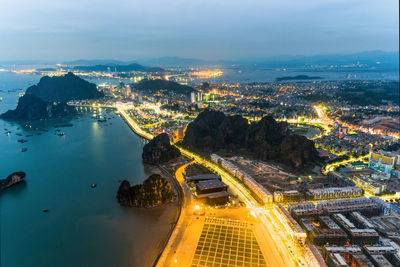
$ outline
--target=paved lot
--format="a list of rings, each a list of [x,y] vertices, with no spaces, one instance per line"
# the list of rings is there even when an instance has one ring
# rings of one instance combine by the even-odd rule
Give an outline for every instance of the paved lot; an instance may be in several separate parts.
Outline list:
[[[193,267],[208,266],[215,266],[219,267],[228,266],[249,266],[256,267],[267,266],[263,255],[253,232],[252,225],[243,221],[215,218],[205,218],[204,224],[199,241],[196,248],[191,265]]]

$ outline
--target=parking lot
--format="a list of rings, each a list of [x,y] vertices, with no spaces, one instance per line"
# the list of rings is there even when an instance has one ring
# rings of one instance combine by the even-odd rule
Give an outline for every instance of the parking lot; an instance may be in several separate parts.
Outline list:
[[[192,262],[192,267],[209,266],[254,266],[252,267],[266,266],[266,262],[253,232],[252,225],[249,223],[242,221],[217,218],[206,218],[204,224],[201,234]]]

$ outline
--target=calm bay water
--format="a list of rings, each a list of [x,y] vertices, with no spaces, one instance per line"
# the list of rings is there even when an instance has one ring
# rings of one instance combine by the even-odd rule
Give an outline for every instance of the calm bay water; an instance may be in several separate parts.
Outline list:
[[[121,179],[127,179],[133,184],[142,182],[146,177],[146,172],[141,159],[141,153],[144,143],[142,139],[132,133],[123,120],[113,113],[102,111],[103,115],[110,118],[107,123],[100,123],[93,119],[91,113],[83,113],[71,119],[72,127],[59,128],[65,132],[65,136],[56,135],[54,121],[46,125],[42,123],[27,129],[16,123],[10,123],[0,120],[0,177],[4,178],[14,171],[23,171],[27,173],[26,181],[6,190],[0,194],[1,246],[1,266],[150,266],[157,253],[156,248],[160,247],[162,237],[169,231],[170,215],[175,211],[167,208],[159,210],[146,210],[120,207],[116,200],[116,195]],[[39,76],[12,75],[0,73],[0,83],[3,100],[0,104],[0,113],[15,107],[17,100],[16,93],[4,93],[4,89],[25,88],[30,84],[38,82]],[[29,141],[23,144],[16,142],[22,138]],[[5,134],[5,128],[13,132],[9,135]],[[28,152],[21,152],[21,147],[26,147]],[[92,183],[98,184],[96,188],[91,188]],[[41,211],[49,208],[47,214]]]

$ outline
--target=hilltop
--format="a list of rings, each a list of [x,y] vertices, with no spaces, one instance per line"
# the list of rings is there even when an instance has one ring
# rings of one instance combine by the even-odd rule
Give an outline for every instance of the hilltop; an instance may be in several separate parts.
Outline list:
[[[151,140],[146,144],[143,148],[142,158],[144,163],[152,164],[156,165],[162,163],[164,163],[181,155],[180,151],[174,146],[170,144],[170,140],[168,134],[164,133],[158,135]]]
[[[195,89],[189,86],[178,84],[180,83],[160,79],[152,80],[145,79],[136,84],[133,85],[136,90],[145,92],[150,93],[154,93],[158,91],[163,90],[169,92],[173,92],[178,94],[182,94],[189,95],[191,91],[192,92],[196,90]]]
[[[141,185],[137,185],[131,186],[128,180],[123,180],[117,193],[117,199],[120,204],[124,206],[143,207],[154,207],[163,204],[167,203],[173,200],[172,186],[169,181],[162,177],[158,174],[151,174]]]
[[[233,116],[225,116],[223,112],[211,110],[205,110],[192,122],[188,126],[182,143],[184,147],[197,152],[212,153],[222,149],[235,154],[242,152],[252,155],[261,160],[270,160],[284,164],[287,167],[294,171],[302,171],[313,166],[319,161],[319,157],[315,147],[314,142],[301,135],[293,134],[289,131],[287,122],[277,122],[270,116],[265,116],[260,121],[249,124],[246,118],[237,115]]]
[[[75,109],[65,103],[71,100],[94,99],[100,98],[104,96],[103,92],[98,91],[95,84],[86,81],[77,76],[72,73],[61,76],[56,76],[52,77],[46,76],[41,78],[38,84],[30,87],[26,90],[25,95],[19,98],[18,104],[15,110],[10,110],[5,113],[0,115],[0,118],[11,120],[19,120],[26,121],[44,119],[75,114]]]
[[[103,93],[97,90],[96,85],[85,80],[69,72],[68,74],[61,76],[55,76],[51,77],[47,76],[42,77],[37,85],[33,85],[26,90],[26,94],[34,95],[40,98],[45,101],[57,101],[66,102],[72,100],[95,99],[103,97],[104,95]]]

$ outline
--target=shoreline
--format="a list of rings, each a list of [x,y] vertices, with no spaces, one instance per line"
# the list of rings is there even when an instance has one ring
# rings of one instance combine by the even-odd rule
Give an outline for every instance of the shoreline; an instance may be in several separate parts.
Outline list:
[[[171,238],[181,217],[182,212],[183,208],[183,190],[178,181],[168,172],[164,168],[159,165],[155,165],[155,167],[163,173],[173,186],[175,192],[178,198],[173,202],[178,202],[179,207],[178,209],[178,213],[174,222],[164,242],[163,246],[159,250],[158,254],[152,264],[153,267],[158,265],[159,261],[162,256],[164,251],[168,245]],[[132,131],[134,133],[140,137],[146,140],[150,140],[153,136],[141,130],[136,122],[126,114],[124,110],[116,108],[116,109]],[[154,208],[162,207],[165,205],[161,205]],[[168,205],[170,204],[165,204]]]
[[[114,239],[108,244],[95,243],[100,241],[98,236],[90,237],[82,241],[89,244],[94,242],[93,249],[85,253],[85,258],[78,261],[98,263],[100,258],[107,264],[114,262],[119,266],[153,266],[155,261],[162,250],[171,232],[171,228],[176,219],[180,209],[177,198],[166,204],[145,209],[120,206],[118,203],[111,203],[107,204],[108,210],[91,213],[87,213],[87,208],[92,203],[96,202],[92,197],[88,198],[83,197],[88,194],[80,195],[77,199],[84,199],[84,213],[79,209],[72,208],[65,200],[68,196],[61,194],[56,202],[51,204],[47,203],[47,197],[37,200],[29,211],[34,213],[38,221],[33,227],[40,228],[46,225],[47,217],[51,217],[51,220],[56,221],[55,226],[44,234],[47,238],[47,245],[55,244],[49,233],[60,230],[59,226],[69,228],[63,224],[63,218],[59,216],[61,212],[71,211],[75,218],[77,227],[81,230],[90,224],[89,235],[95,234],[97,230],[102,229],[104,237]],[[45,135],[36,137],[28,144],[31,148],[29,154],[20,154],[19,143],[15,142],[18,137],[12,136],[12,142],[8,141],[2,136],[17,157],[31,157],[33,152],[40,153],[39,146],[44,139],[49,139],[58,143],[67,143],[49,133]],[[95,190],[99,198],[99,192],[110,191],[105,198],[111,201],[116,202],[115,196],[116,192],[112,187],[105,188],[103,182],[94,177],[90,177],[87,181],[80,179],[80,185],[83,184],[82,190],[92,195]],[[85,131],[92,129],[93,121],[88,114],[82,129],[81,120],[68,130],[72,132],[68,140],[69,148],[78,149],[77,142],[73,138],[77,137],[77,132],[86,137]],[[98,259],[91,259],[93,252],[107,250],[111,246],[120,251],[116,259],[112,256],[100,255]],[[46,259],[33,259],[33,261],[41,265],[60,263],[55,258],[51,257]],[[21,186],[6,191],[2,197],[9,199],[14,197],[21,190]],[[57,181],[57,178],[49,181],[52,187],[66,184],[71,185],[70,180]],[[148,175],[152,172],[161,172],[157,166],[145,166],[144,175]],[[127,137],[134,140],[128,144],[135,144],[137,139],[128,128],[121,132],[128,133]],[[46,250],[58,255],[62,252],[54,246],[49,246]],[[99,185],[96,189],[86,189],[85,185],[86,181],[90,185],[93,181]],[[10,259],[1,263],[19,262],[12,254],[6,253]],[[70,236],[67,231],[63,231],[60,235],[67,235],[69,240],[76,240],[77,235]],[[115,120],[120,122],[112,127],[125,127],[125,123],[115,116]],[[50,212],[46,216],[41,213],[42,208],[49,208]],[[80,253],[71,247],[71,253],[79,258]],[[108,181],[117,183],[118,177],[108,177]],[[32,190],[38,186],[37,180],[30,184]],[[23,199],[18,197],[18,201],[25,201],[29,197],[26,193]],[[140,154],[137,160],[138,164],[142,165]],[[36,177],[37,173],[29,172],[30,176]],[[115,239],[123,247],[118,248]],[[4,125],[11,126],[9,122],[4,121]],[[131,180],[138,181],[133,177],[126,177]],[[12,129],[20,127],[15,124]],[[27,131],[21,127],[21,132]],[[33,253],[36,249],[29,249]],[[47,188],[50,193],[54,191]],[[32,240],[38,239],[34,236]],[[6,226],[9,222],[4,222]],[[131,169],[133,165],[129,164]]]

